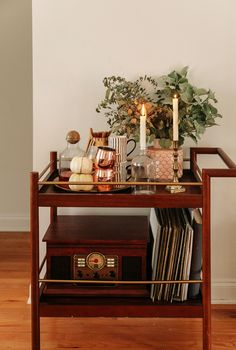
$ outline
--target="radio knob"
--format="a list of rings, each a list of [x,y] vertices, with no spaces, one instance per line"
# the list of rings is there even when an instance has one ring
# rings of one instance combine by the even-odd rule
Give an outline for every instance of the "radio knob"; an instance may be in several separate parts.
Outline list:
[[[77,273],[78,278],[82,278],[83,276],[83,272],[80,270],[78,270]]]
[[[99,279],[100,277],[99,273],[97,272],[96,271],[93,275],[94,279]]]
[[[109,270],[109,276],[113,278],[117,276],[116,275],[115,271],[111,270],[110,272]]]

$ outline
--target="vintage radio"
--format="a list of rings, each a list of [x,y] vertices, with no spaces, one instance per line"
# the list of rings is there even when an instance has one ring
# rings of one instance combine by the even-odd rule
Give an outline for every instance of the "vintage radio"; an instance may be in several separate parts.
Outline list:
[[[47,274],[48,279],[62,280],[113,281],[126,281],[147,280],[148,259],[149,229],[148,218],[145,216],[58,216],[55,222],[50,225],[42,241],[46,242]],[[104,295],[105,296],[148,296],[147,286],[134,284],[125,285],[113,283],[102,284],[88,283],[84,284],[73,282],[69,283],[47,283],[44,290],[47,295],[90,296]]]

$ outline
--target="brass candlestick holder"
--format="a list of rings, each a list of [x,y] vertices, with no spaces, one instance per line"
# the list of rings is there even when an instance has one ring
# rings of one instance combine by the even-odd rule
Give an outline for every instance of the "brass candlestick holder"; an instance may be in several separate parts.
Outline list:
[[[173,179],[173,183],[177,183],[179,182],[178,179],[178,141],[173,141],[173,173],[174,171]],[[183,186],[179,185],[168,185],[167,187],[166,185],[166,190],[171,193],[178,193],[185,192],[185,188]]]

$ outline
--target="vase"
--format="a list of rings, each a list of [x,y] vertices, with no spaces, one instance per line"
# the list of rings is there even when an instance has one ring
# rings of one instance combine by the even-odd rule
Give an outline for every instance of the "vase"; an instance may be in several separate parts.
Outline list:
[[[160,180],[161,181],[172,181],[173,179],[174,174],[173,167],[173,145],[169,148],[161,148],[159,144],[159,140],[155,139],[153,143],[153,146],[148,147],[147,152],[150,158],[159,162],[159,165],[156,170],[156,179]],[[183,174],[183,150],[181,147],[178,151],[178,177],[181,178]]]

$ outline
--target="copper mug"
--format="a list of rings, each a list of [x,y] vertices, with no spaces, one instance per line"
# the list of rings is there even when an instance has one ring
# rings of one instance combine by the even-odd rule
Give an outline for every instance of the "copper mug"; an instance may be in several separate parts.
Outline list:
[[[110,147],[104,146],[102,147],[98,147],[97,152],[95,158],[95,168],[110,169],[112,169],[113,168],[115,163],[116,157],[115,149],[114,149]]]
[[[97,182],[105,182],[114,181],[115,174],[113,170],[114,169],[104,169],[98,168],[95,170],[94,177],[94,181]],[[107,185],[97,185],[97,188],[99,192],[104,192],[111,191],[113,187],[113,185],[105,184]]]

